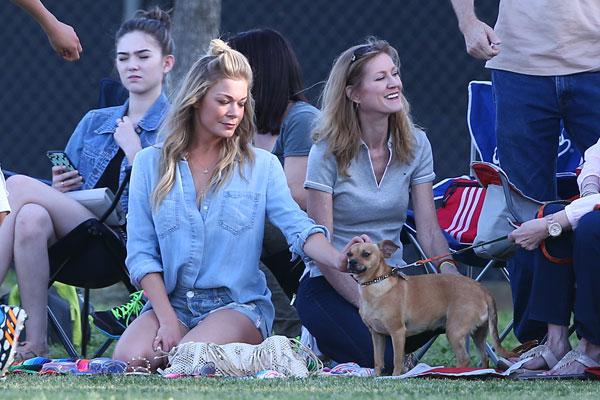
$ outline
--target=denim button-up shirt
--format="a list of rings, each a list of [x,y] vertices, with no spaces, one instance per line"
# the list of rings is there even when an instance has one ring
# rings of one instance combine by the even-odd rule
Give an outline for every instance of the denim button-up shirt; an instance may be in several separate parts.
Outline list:
[[[110,162],[120,149],[113,136],[117,127],[116,121],[125,115],[128,109],[128,100],[123,105],[93,110],[89,111],[79,123],[68,141],[65,151],[84,179],[81,189],[90,189],[94,188]],[[138,123],[140,140],[143,148],[156,143],[157,131],[167,112],[169,105],[167,97],[162,93]],[[124,180],[126,167],[130,164],[125,156],[120,167],[119,184]],[[120,202],[124,212],[128,210],[128,191],[124,190]]]
[[[293,254],[304,257],[303,246],[308,236],[318,232],[328,235],[326,228],[315,224],[298,206],[291,196],[283,170],[276,156],[263,150],[254,149],[255,163],[244,166],[243,178],[237,169],[218,191],[209,193],[198,207],[193,179],[187,161],[178,161],[174,186],[157,208],[153,207],[151,197],[159,179],[160,148],[150,147],[138,153],[135,160],[130,185],[130,199],[128,219],[127,265],[133,284],[139,287],[141,278],[150,273],[162,273],[168,295],[176,289],[190,289],[227,288],[235,302],[242,303],[254,302],[266,318],[269,333],[272,326],[274,312],[264,274],[258,269],[265,221],[266,217],[283,232]]]

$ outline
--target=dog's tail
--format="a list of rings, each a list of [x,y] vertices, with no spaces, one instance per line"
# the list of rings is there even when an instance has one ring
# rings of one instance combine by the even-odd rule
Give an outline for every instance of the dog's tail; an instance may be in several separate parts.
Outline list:
[[[489,330],[491,334],[493,342],[493,346],[496,353],[502,357],[507,358],[516,357],[516,354],[503,348],[500,340],[497,325],[497,313],[495,301],[491,294],[486,291],[486,300],[488,311],[488,318]]]

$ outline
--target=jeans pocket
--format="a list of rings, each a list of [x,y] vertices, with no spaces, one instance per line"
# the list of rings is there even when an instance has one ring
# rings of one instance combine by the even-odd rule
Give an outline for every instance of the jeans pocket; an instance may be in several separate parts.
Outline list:
[[[259,200],[259,193],[244,191],[225,191],[223,200],[221,205],[218,222],[220,227],[228,231],[237,236],[244,231],[253,227],[257,212]]]

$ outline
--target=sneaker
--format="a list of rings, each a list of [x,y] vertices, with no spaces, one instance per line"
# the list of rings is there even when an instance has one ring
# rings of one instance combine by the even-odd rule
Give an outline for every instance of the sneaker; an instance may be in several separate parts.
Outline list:
[[[11,365],[13,361],[18,342],[19,335],[24,326],[24,322],[27,317],[25,310],[19,307],[14,306],[0,305],[0,378],[4,377],[6,372]]]
[[[124,304],[105,311],[99,311],[92,314],[95,326],[104,334],[110,338],[117,339],[122,335],[126,328],[140,313],[145,303],[142,290],[130,294],[130,300]]]

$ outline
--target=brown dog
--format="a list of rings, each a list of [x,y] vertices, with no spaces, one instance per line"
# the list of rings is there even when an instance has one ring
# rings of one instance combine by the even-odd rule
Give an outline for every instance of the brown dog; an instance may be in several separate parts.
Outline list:
[[[381,375],[384,363],[385,335],[391,336],[394,353],[394,366],[393,375],[400,375],[403,371],[404,350],[406,337],[441,328],[445,328],[448,340],[456,356],[459,368],[469,366],[469,358],[466,348],[466,337],[472,335],[484,368],[488,368],[488,359],[485,350],[485,343],[489,329],[491,331],[495,352],[506,358],[515,356],[502,347],[498,335],[495,301],[486,288],[470,278],[454,275],[433,274],[429,275],[407,276],[394,270],[385,262],[383,258],[389,258],[398,247],[392,241],[384,240],[378,245],[371,243],[358,243],[353,245],[348,252],[348,272],[352,273],[360,284],[360,316],[371,331],[374,350],[374,362],[376,375]]]

